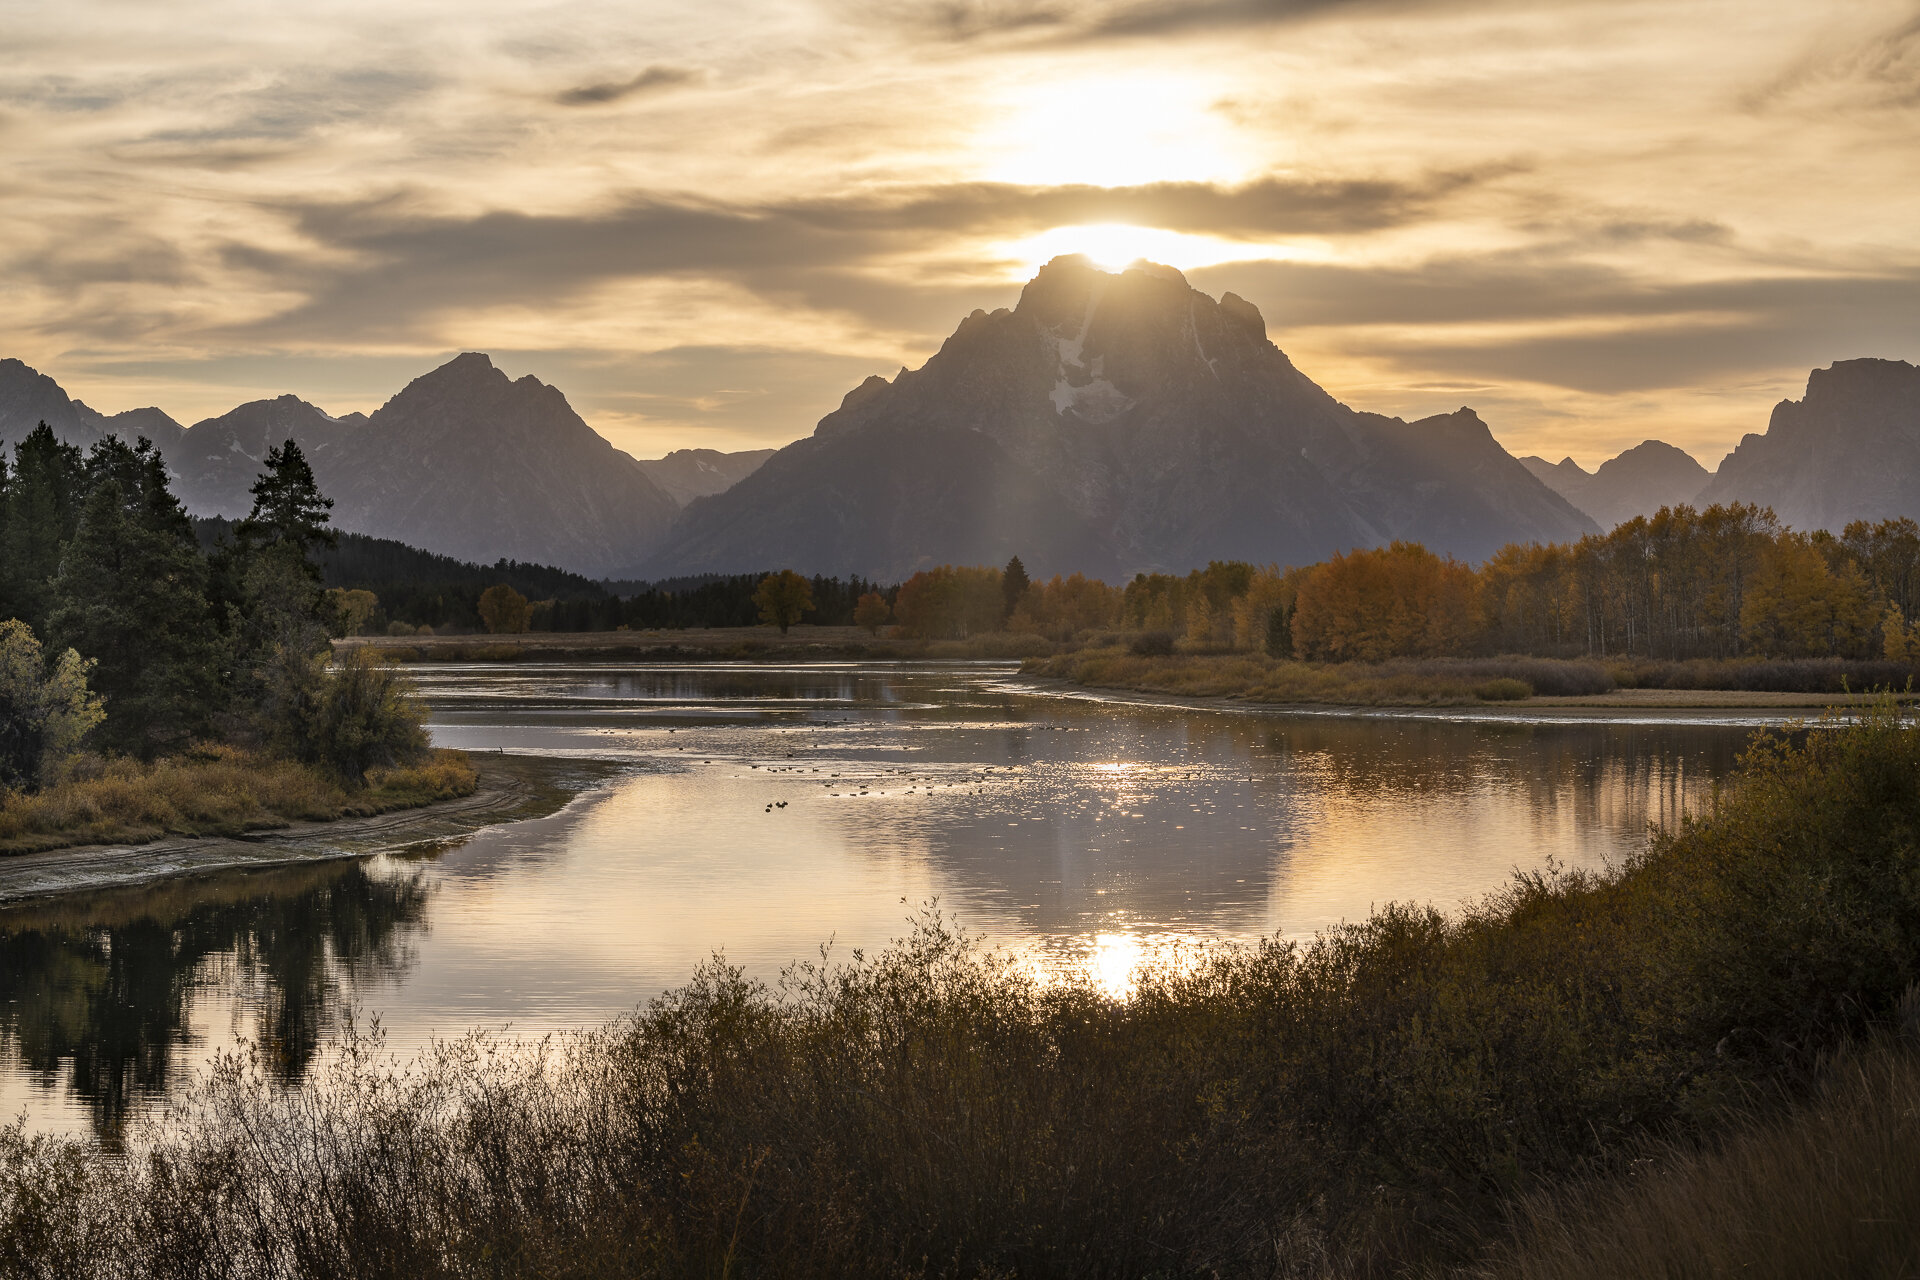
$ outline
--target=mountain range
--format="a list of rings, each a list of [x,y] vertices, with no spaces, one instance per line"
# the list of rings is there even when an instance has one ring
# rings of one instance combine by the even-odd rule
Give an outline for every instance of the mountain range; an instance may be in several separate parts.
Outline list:
[[[1052,261],[1026,286],[1015,308],[973,312],[923,367],[859,385],[807,438],[786,447],[727,492],[691,502],[648,563],[650,572],[716,572],[778,562],[809,572],[852,572],[889,581],[942,562],[1000,563],[1016,553],[1037,574],[1082,571],[1114,580],[1145,570],[1183,571],[1217,558],[1303,564],[1343,549],[1407,539],[1474,560],[1513,540],[1566,540],[1594,530],[1594,524],[1502,449],[1471,408],[1414,422],[1353,411],[1311,382],[1268,340],[1259,311],[1233,293],[1213,300],[1169,268],[1141,264],[1115,275],[1073,256]]]
[[[1658,440],[1648,440],[1605,462],[1589,474],[1569,457],[1554,465],[1531,455],[1520,460],[1531,473],[1593,519],[1605,531],[1637,516],[1650,516],[1661,507],[1694,502],[1713,476],[1686,452]]]
[[[922,367],[864,381],[806,437],[780,450],[683,450],[639,461],[598,436],[557,389],[529,376],[511,379],[481,353],[465,353],[415,380],[371,414],[332,415],[292,395],[252,402],[184,429],[155,407],[102,415],[18,360],[0,360],[0,444],[16,442],[40,420],[83,447],[109,433],[152,438],[166,458],[183,500],[196,515],[243,515],[265,451],[286,438],[300,442],[341,527],[488,564],[505,557],[614,579],[760,570],[772,566],[893,581],[937,563],[1001,563],[1017,553],[1035,574],[1082,571],[1117,581],[1139,571],[1183,571],[1216,558],[1303,564],[1343,549],[1405,538],[1472,561],[1511,541],[1566,541],[1677,502],[1751,501],[1770,506],[1795,528],[1838,528],[1850,519],[1920,514],[1920,370],[1897,360],[1850,360],[1811,374],[1805,399],[1778,404],[1766,434],[1748,435],[1714,474],[1676,448],[1651,439],[1587,472],[1571,460],[1514,459],[1470,407],[1410,422],[1348,408],[1311,381],[1268,339],[1259,311],[1231,292],[1214,300],[1169,268],[1141,264],[1114,274],[1069,257],[1042,268],[1012,308],[973,312]]]

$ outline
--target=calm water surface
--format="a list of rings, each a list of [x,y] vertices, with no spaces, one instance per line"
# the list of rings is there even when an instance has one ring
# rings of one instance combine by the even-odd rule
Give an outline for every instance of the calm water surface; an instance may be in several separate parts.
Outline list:
[[[639,666],[472,666],[427,667],[419,676],[440,745],[617,762],[619,774],[556,815],[481,832],[456,847],[267,872],[228,874],[0,910],[0,1103],[38,1127],[115,1129],[237,1038],[255,1041],[289,1077],[304,1070],[350,1010],[379,1017],[396,1052],[478,1025],[531,1033],[598,1023],[681,981],[713,952],[769,978],[795,959],[885,944],[928,902],[1052,974],[1083,976],[1119,994],[1137,962],[1172,944],[1311,934],[1394,899],[1451,907],[1501,885],[1516,868],[1598,866],[1641,845],[1647,828],[1700,803],[1729,767],[1757,718],[1650,716],[1635,722],[1461,714],[1310,715],[1215,711],[1037,692],[1002,665]]]

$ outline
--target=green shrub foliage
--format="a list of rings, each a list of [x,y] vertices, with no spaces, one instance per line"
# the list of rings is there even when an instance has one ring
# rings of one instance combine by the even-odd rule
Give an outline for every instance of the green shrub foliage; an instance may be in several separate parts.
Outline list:
[[[49,667],[44,661],[41,647],[28,625],[16,619],[0,621],[0,794],[9,789],[31,790],[77,751],[83,739],[104,718],[100,699],[89,691],[87,683],[92,664],[68,648]]]
[[[276,745],[294,758],[326,767],[350,785],[359,785],[371,769],[418,762],[427,754],[428,738],[422,724],[423,714],[405,675],[364,648],[347,649],[335,665],[289,648],[280,650],[269,669],[265,716]]]

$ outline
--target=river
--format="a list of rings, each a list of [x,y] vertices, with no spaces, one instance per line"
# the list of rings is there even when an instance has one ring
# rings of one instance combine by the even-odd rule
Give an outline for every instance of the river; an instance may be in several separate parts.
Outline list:
[[[247,1039],[287,1078],[306,1071],[347,1017],[378,1018],[394,1054],[479,1025],[527,1035],[600,1023],[679,983],[714,953],[769,979],[792,961],[883,946],[931,907],[1054,980],[1087,980],[1121,996],[1141,960],[1274,934],[1300,939],[1394,899],[1451,909],[1503,885],[1518,868],[1602,866],[1644,845],[1647,829],[1704,802],[1762,716],[1670,713],[1609,720],[1572,712],[1288,712],[1180,706],[1035,688],[1005,664],[633,665],[437,665],[417,672],[436,743],[461,749],[598,759],[620,766],[610,781],[548,817],[484,830],[456,845],[51,899],[0,910],[0,1104],[35,1128],[90,1129],[109,1139],[219,1051]]]

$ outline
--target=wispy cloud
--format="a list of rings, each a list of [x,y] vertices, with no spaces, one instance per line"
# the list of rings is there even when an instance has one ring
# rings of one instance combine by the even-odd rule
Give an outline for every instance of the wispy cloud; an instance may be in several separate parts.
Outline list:
[[[653,64],[626,80],[596,82],[568,89],[555,96],[555,101],[565,106],[590,106],[614,103],[640,95],[698,83],[704,79],[704,73],[697,69]]]

